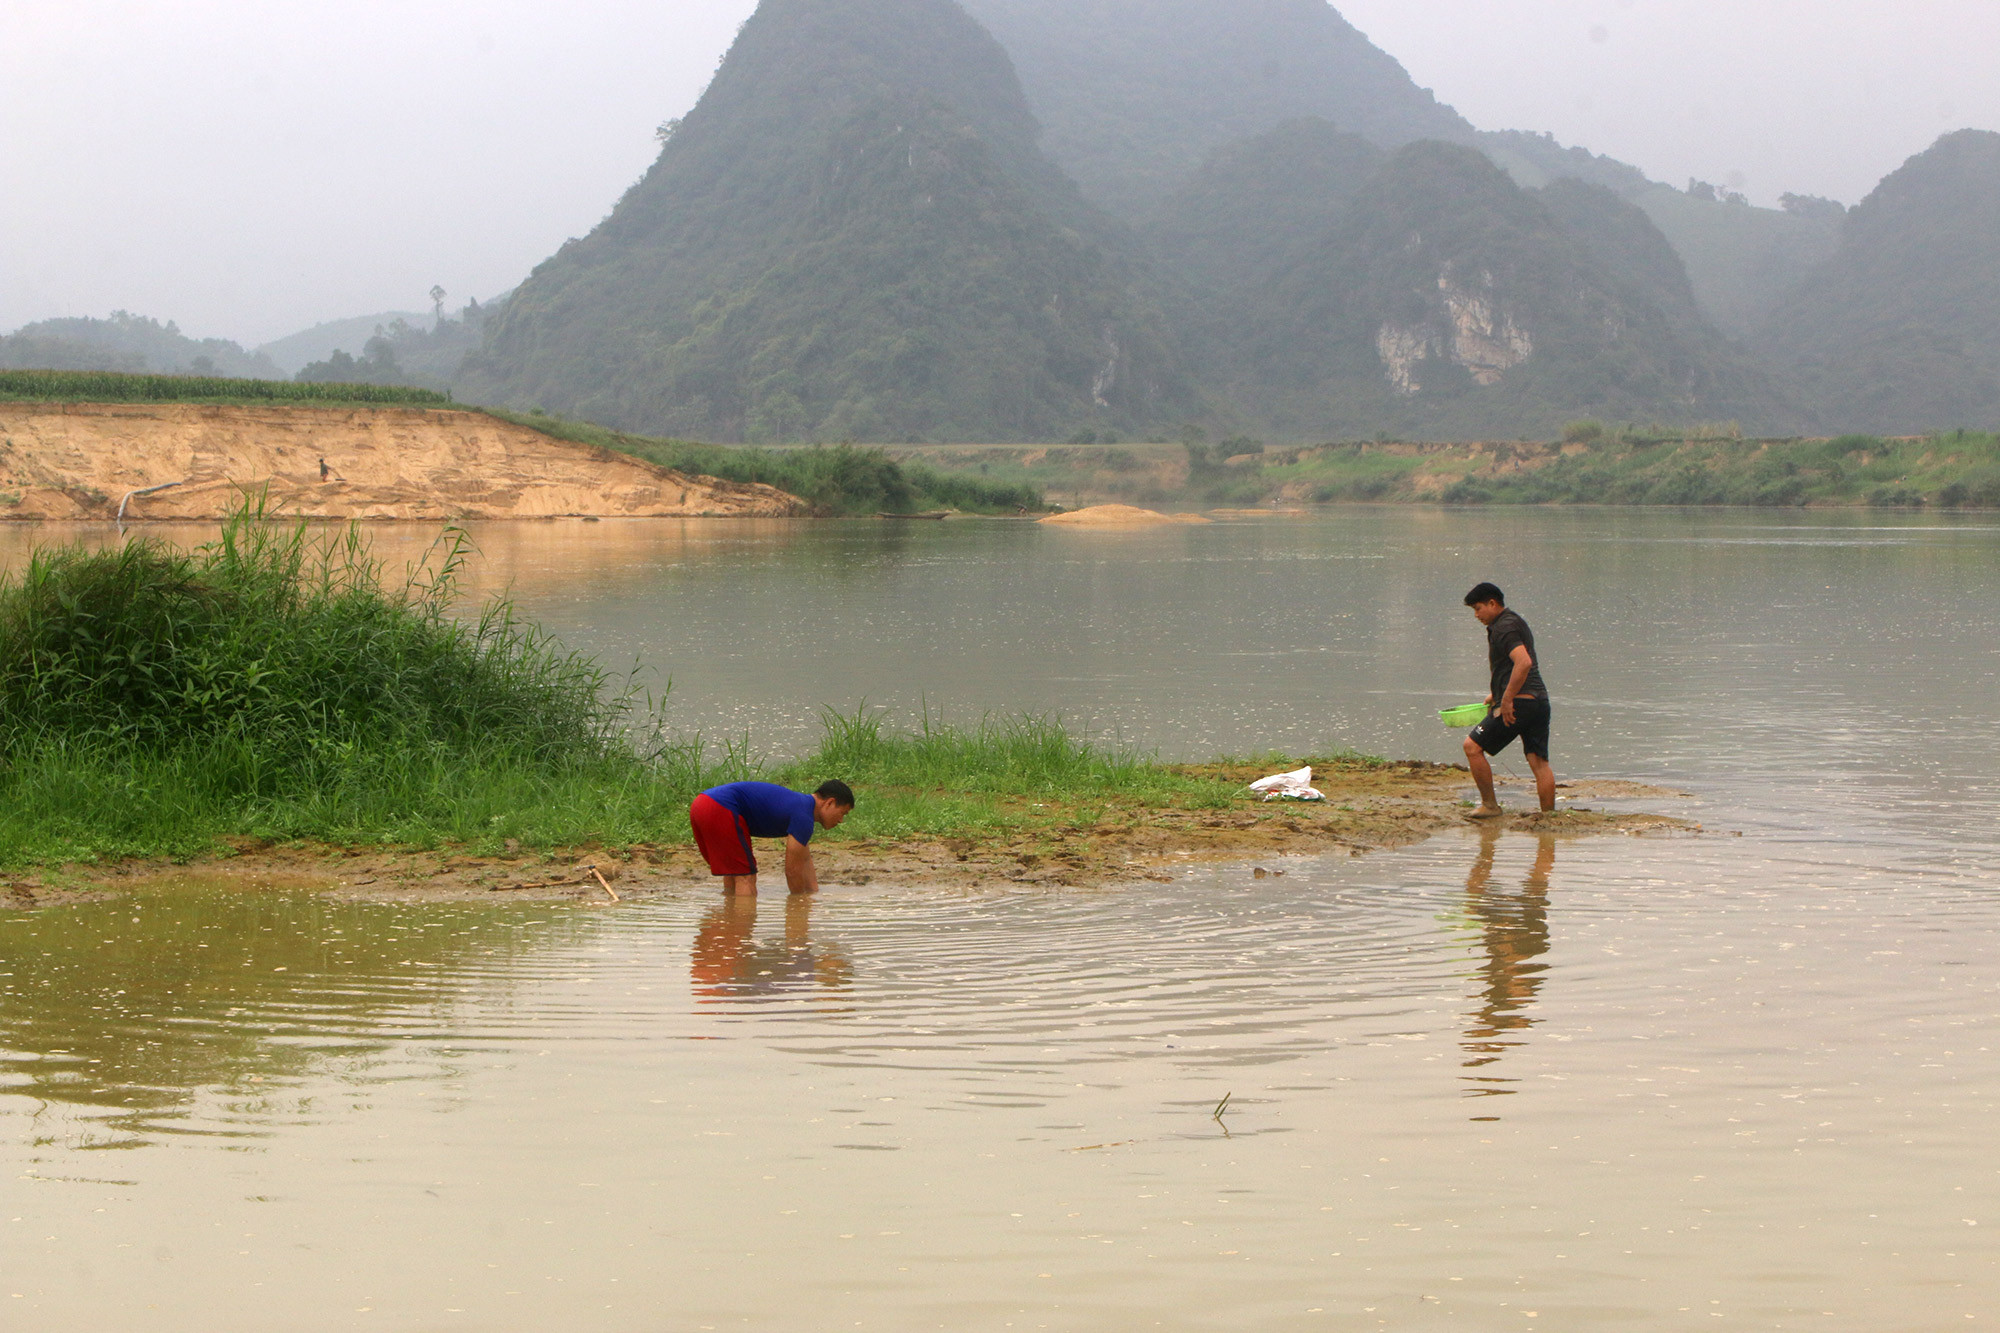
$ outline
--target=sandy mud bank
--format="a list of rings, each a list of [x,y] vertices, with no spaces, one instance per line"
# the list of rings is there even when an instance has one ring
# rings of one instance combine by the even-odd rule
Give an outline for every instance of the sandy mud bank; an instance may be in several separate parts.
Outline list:
[[[1017,823],[947,835],[890,840],[829,835],[814,845],[826,891],[848,886],[1102,888],[1143,881],[1170,882],[1178,871],[1201,865],[1242,864],[1247,872],[1282,873],[1286,858],[1367,852],[1411,845],[1446,830],[1468,827],[1470,779],[1464,769],[1414,762],[1387,764],[1316,761],[1316,780],[1329,799],[1324,803],[1265,802],[1247,792],[1227,809],[1157,809],[1110,800],[1067,806],[1022,802]],[[0,910],[49,906],[189,879],[237,881],[245,888],[310,890],[376,901],[568,900],[605,905],[662,894],[712,889],[715,882],[691,845],[678,844],[479,855],[458,852],[245,845],[231,855],[180,866],[138,861],[100,867],[76,867],[0,880]],[[1594,799],[1650,800],[1669,808],[1685,794],[1633,784],[1579,782],[1565,788],[1566,808],[1553,815],[1519,812],[1501,822],[1504,830],[1553,837],[1695,834],[1701,825],[1670,813],[1608,813],[1584,805]],[[1201,765],[1181,771],[1248,784],[1263,772],[1235,765]],[[766,854],[766,893],[784,895],[781,860]],[[1507,800],[1525,811],[1533,793],[1509,792]]]
[[[789,517],[809,512],[805,502],[772,487],[683,474],[613,451],[565,441],[478,412],[411,408],[329,408],[279,405],[0,403],[0,520],[101,520],[115,518],[122,503],[127,521],[215,521],[225,516],[247,492],[267,492],[269,511],[280,516],[335,520],[530,519],[556,517]]]
[[[1193,514],[1170,514],[1123,504],[1106,504],[1049,516],[1039,521],[1045,524],[1076,527],[1109,527],[1118,528],[1208,523],[1209,519]]]

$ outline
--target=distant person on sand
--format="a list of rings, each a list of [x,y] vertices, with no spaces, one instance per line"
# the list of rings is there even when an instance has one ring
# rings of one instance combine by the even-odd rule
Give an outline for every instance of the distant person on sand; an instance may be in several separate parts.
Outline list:
[[[809,844],[818,827],[836,828],[854,808],[855,797],[846,783],[833,779],[809,795],[770,783],[740,782],[713,788],[698,795],[689,808],[695,842],[714,875],[724,880],[724,892],[731,895],[756,896],[758,868],[752,844],[752,838],[785,839],[785,877],[792,894],[814,894],[819,888],[816,868]]]
[[[329,480],[331,471],[325,459],[323,457],[319,459],[319,465],[320,478],[323,484]]]
[[[1469,734],[1463,745],[1482,803],[1473,818],[1493,818],[1505,814],[1497,799],[1490,760],[1519,738],[1535,779],[1542,812],[1552,812],[1556,809],[1555,778],[1549,761],[1550,701],[1540,669],[1533,632],[1521,616],[1506,607],[1503,590],[1488,581],[1472,589],[1463,600],[1487,630],[1491,684],[1486,703],[1494,711]]]

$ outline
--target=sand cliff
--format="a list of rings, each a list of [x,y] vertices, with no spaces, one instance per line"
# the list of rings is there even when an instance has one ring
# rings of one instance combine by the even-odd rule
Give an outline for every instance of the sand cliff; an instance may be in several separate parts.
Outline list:
[[[98,520],[114,518],[123,501],[128,521],[207,520],[223,517],[244,493],[267,492],[269,512],[318,519],[414,520],[595,517],[780,517],[806,514],[806,503],[775,488],[683,474],[620,453],[561,440],[470,410],[183,404],[48,404],[0,402],[0,520]]]

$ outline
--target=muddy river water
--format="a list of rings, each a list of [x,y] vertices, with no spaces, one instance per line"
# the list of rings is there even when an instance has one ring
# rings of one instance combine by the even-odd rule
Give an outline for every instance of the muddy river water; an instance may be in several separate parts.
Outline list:
[[[1458,596],[1478,578],[1498,580],[1538,630],[1555,699],[1558,771],[1671,786],[1700,836],[1562,841],[1477,829],[1374,857],[1190,870],[1170,883],[1094,892],[981,892],[878,885],[734,908],[698,893],[615,907],[353,904],[190,881],[111,902],[0,915],[0,1329],[443,1330],[1809,1329],[1930,1332],[2000,1321],[2000,522],[1867,516],[1357,509],[1140,532],[1056,532],[1026,524],[545,524],[481,529],[477,590],[504,587],[577,646],[671,675],[670,724],[780,752],[810,743],[818,706],[1049,711],[1172,756],[1350,748],[1442,760],[1455,751],[1434,710],[1481,693],[1483,645]],[[0,533],[0,565],[17,560],[27,532]],[[392,560],[418,539],[382,534]]]

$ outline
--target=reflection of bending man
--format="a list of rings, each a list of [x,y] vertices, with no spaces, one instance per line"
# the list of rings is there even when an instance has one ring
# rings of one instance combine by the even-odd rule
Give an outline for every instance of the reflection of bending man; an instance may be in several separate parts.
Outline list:
[[[825,782],[811,795],[768,783],[740,782],[709,789],[695,798],[689,811],[695,842],[714,875],[723,880],[725,894],[756,896],[758,868],[752,838],[785,839],[785,876],[792,894],[810,894],[818,891],[818,876],[809,845],[817,828],[836,828],[854,808],[855,797],[846,783],[837,780]]]
[[[705,915],[695,935],[690,969],[697,995],[719,998],[733,995],[775,993],[808,982],[829,989],[842,989],[852,976],[852,964],[837,947],[813,945],[809,929],[813,899],[806,894],[787,899],[783,939],[759,943],[754,936],[758,905],[753,897],[731,897]]]
[[[1466,1069],[1480,1068],[1496,1062],[1515,1041],[1503,1039],[1504,1035],[1531,1027],[1536,1021],[1524,1012],[1533,1005],[1548,965],[1537,960],[1550,949],[1550,937],[1547,913],[1550,877],[1555,861],[1555,838],[1539,837],[1536,859],[1518,894],[1495,893],[1490,888],[1500,836],[1499,827],[1489,826],[1482,830],[1481,848],[1466,881],[1468,911],[1483,927],[1483,1002],[1465,1036]],[[1511,1090],[1482,1087],[1481,1095],[1500,1095]],[[1473,1080],[1482,1083],[1512,1082],[1508,1080],[1481,1076]]]

